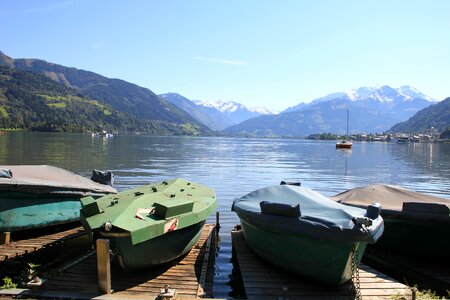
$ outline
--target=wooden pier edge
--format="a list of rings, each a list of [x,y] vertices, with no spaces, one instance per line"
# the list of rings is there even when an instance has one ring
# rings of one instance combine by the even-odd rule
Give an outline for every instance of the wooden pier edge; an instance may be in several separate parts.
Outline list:
[[[207,239],[205,248],[204,252],[204,256],[200,275],[199,284],[197,291],[197,297],[200,297],[205,295],[206,275],[207,275],[209,259],[210,259],[211,246],[211,242],[214,234],[217,234],[217,231],[214,229],[212,229]],[[217,228],[218,224],[218,222],[216,222],[215,228]],[[214,239],[218,238],[214,236]]]
[[[259,300],[272,299],[311,299],[355,299],[355,293],[351,289],[354,284],[350,283],[337,287],[327,287],[311,282],[279,269],[264,261],[253,252],[246,242],[241,230],[234,230],[231,232],[232,240],[232,244],[240,272],[247,299],[255,299]],[[379,272],[361,263],[359,270],[361,299],[412,299],[413,295],[411,288],[396,281],[386,275]]]
[[[0,245],[5,245],[10,243],[10,232],[0,232]]]
[[[110,249],[110,241],[106,239],[98,239],[96,242],[97,262],[98,284],[100,292],[104,294],[112,294],[111,282]]]
[[[113,286],[108,286],[107,278],[103,278],[104,282],[103,290],[99,292],[97,258],[94,251],[70,262],[65,266],[58,269],[63,273],[48,280],[46,285],[38,289],[0,289],[0,296],[15,298],[20,297],[41,298],[76,299],[158,299],[158,295],[165,282],[172,281],[171,288],[175,288],[178,292],[177,299],[191,299],[212,297],[212,282],[208,282],[208,278],[212,278],[211,274],[214,274],[214,257],[217,231],[215,229],[215,224],[205,224],[198,242],[182,260],[168,268],[166,272],[155,276],[146,274],[147,272],[140,273],[135,276],[131,273],[122,273],[121,279],[117,275],[119,271],[111,269],[109,282]],[[99,263],[105,267],[109,263],[105,262],[108,256],[104,256]],[[101,252],[106,253],[107,246],[105,243]],[[107,271],[102,271],[103,275],[107,275]],[[107,291],[115,291],[108,295]],[[115,290],[115,286],[120,287]]]
[[[15,241],[11,241],[10,236],[6,237],[7,243],[1,244],[0,242],[0,262],[13,259],[25,255],[50,247],[57,246],[55,245],[61,244],[69,240],[77,238],[87,234],[85,232],[80,225],[77,227],[62,231],[41,236]]]
[[[420,260],[400,255],[375,248],[369,248],[364,255],[364,260],[375,267],[387,271],[394,276],[401,278],[405,281],[416,285],[425,290],[429,289],[443,295],[447,295],[450,289],[450,265],[438,261]]]

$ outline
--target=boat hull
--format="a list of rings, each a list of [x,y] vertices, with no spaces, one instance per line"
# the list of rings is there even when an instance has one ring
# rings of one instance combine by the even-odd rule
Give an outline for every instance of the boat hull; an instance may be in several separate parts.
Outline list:
[[[165,234],[143,242],[133,245],[129,235],[116,236],[103,232],[98,237],[110,239],[111,249],[117,254],[119,263],[124,270],[131,272],[163,264],[176,259],[189,252],[199,239],[205,220],[187,227],[177,230],[169,232]]]
[[[0,232],[8,232],[32,229],[55,225],[72,222],[79,220],[80,216],[81,203],[79,198],[73,198],[60,196],[60,197],[40,195],[39,197],[31,195],[16,193],[0,192]]]
[[[382,208],[380,213],[384,220],[385,226],[384,234],[373,247],[404,256],[410,257],[424,261],[434,261],[450,263],[450,240],[448,236],[450,229],[450,200],[408,190],[398,186],[383,184],[377,184],[356,188],[343,192],[331,197],[331,199],[345,205],[366,209],[370,203],[378,202]]]
[[[61,168],[47,165],[6,165],[0,167],[0,232],[17,231],[45,227],[79,220],[81,205],[80,198],[88,196],[97,198],[104,195],[118,192],[109,185],[99,183]]]
[[[350,142],[346,142],[344,141],[340,143],[336,143],[336,148],[339,149],[351,149],[353,144]]]
[[[434,261],[450,263],[450,240],[448,237],[450,230],[450,222],[437,219],[418,220],[397,215],[393,216],[382,212],[382,215],[385,222],[385,231],[383,235],[376,244],[370,246],[402,255],[418,259],[422,261]]]
[[[357,251],[356,259],[353,263],[359,264],[365,250],[367,243],[363,242],[343,243],[321,239],[313,238],[304,234],[276,231],[258,226],[255,226],[241,219],[241,225],[246,240],[252,249],[261,257],[270,263],[281,268],[317,282],[328,285],[339,285],[344,283],[351,279],[352,273],[352,250],[354,246]]]
[[[179,178],[142,186],[121,192],[116,195],[108,195],[97,200],[87,197],[82,199],[81,222],[85,229],[90,233],[93,240],[100,238],[109,239],[113,253],[117,254],[118,259],[123,268],[128,271],[133,271],[147,268],[166,263],[183,255],[189,251],[199,239],[204,222],[217,207],[217,202],[214,191],[206,186]]]

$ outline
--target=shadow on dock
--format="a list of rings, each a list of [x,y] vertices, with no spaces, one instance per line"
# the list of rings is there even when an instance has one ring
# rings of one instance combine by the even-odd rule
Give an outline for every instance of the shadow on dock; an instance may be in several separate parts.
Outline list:
[[[128,273],[123,270],[115,263],[111,263],[111,282],[112,294],[107,295],[99,292],[96,252],[94,250],[65,264],[59,268],[58,273],[46,281],[46,284],[38,289],[21,289],[1,290],[0,295],[16,297],[56,298],[60,299],[123,298],[146,298],[154,299],[166,285],[176,290],[178,296],[191,298],[212,297],[212,292],[214,272],[215,242],[216,237],[215,224],[205,224],[200,239],[192,249],[184,256],[175,261],[153,268],[133,273]]]
[[[375,247],[368,247],[362,261],[388,274],[397,280],[411,286],[417,286],[421,290],[432,290],[437,296],[446,297],[450,297],[450,266],[444,262],[426,261],[419,259],[415,259],[403,256],[382,250]]]
[[[269,299],[351,299],[357,298],[357,292],[352,281],[337,287],[329,287],[320,285],[279,269],[275,267],[258,257],[247,244],[241,230],[236,230],[232,232],[232,241],[236,260],[239,265],[241,276],[246,298],[262,300]],[[412,294],[410,288],[375,270],[361,263],[359,270],[359,289],[362,299],[412,299]]]

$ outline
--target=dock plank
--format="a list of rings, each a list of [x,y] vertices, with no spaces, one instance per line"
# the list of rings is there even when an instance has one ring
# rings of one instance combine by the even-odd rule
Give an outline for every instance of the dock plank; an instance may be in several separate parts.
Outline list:
[[[6,260],[32,253],[53,245],[86,234],[80,225],[79,227],[74,228],[60,232],[55,233],[16,241],[13,241],[8,244],[0,245],[0,261]]]
[[[331,287],[323,286],[279,269],[258,257],[251,249],[246,242],[241,231],[234,231],[231,233],[233,247],[235,252],[247,298],[260,300],[281,298],[284,290],[288,299],[355,299],[355,293],[351,282],[345,284],[337,287]],[[363,299],[389,299],[393,296],[397,296],[402,295],[407,298],[411,298],[411,290],[408,286],[404,285],[381,273],[365,265],[361,264],[359,271],[360,279],[360,291]]]
[[[444,295],[450,288],[450,266],[442,262],[435,262],[411,258],[393,253],[373,247],[369,247],[366,251],[364,259],[372,265],[376,266],[383,269],[408,282],[423,288],[438,291]]]
[[[204,257],[208,256],[210,261],[214,261],[215,248],[206,249],[207,242],[215,239],[215,226],[212,224],[206,224],[203,229],[200,239],[188,254],[183,258],[175,263],[169,264],[163,266],[134,273],[127,273],[121,269],[116,265],[112,265],[112,275],[111,273],[113,294],[118,297],[142,297],[157,296],[162,288],[167,284],[173,289],[177,290],[178,295],[194,298],[208,296],[212,296],[212,281],[214,270],[214,264],[208,264],[206,275],[203,274],[205,278],[209,278],[209,281],[202,282],[200,279],[203,269]],[[57,291],[64,296],[64,291],[80,291],[87,294],[95,294],[99,296],[97,281],[97,274],[96,255],[91,255],[66,270],[58,276],[49,280],[46,287],[46,291]]]

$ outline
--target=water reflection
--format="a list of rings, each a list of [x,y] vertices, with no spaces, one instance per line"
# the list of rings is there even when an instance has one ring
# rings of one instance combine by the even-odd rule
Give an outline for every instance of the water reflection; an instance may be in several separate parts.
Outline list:
[[[259,188],[277,184],[284,179],[299,181],[305,186],[327,195],[332,195],[354,187],[377,183],[397,184],[410,189],[450,198],[450,144],[421,144],[399,145],[392,143],[354,143],[351,151],[335,150],[335,142],[301,140],[265,139],[242,139],[230,138],[119,136],[109,139],[93,139],[90,135],[13,132],[0,136],[0,164],[48,164],[65,168],[82,175],[90,176],[92,169],[112,170],[115,175],[116,188],[122,190],[149,183],[177,177],[183,177],[215,188],[218,201],[218,210],[221,216],[220,247],[216,260],[215,297],[226,298],[231,290],[228,284],[232,270],[231,259],[231,241],[230,232],[239,219],[229,210],[234,199]],[[215,222],[212,215],[210,222]]]
[[[349,157],[350,157],[352,153],[352,149],[340,148],[341,149],[336,149],[337,152],[341,154],[344,160],[344,169],[343,167],[344,172],[344,176],[346,177],[348,173],[348,163]]]

